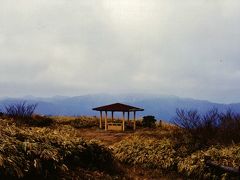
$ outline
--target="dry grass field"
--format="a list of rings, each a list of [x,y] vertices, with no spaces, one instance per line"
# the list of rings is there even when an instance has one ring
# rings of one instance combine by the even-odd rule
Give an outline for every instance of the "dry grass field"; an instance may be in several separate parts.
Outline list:
[[[204,158],[206,155],[211,157],[214,162],[222,165],[238,168],[240,161],[240,144],[201,146],[193,137],[174,125],[163,122],[154,128],[149,128],[137,127],[136,131],[129,130],[125,132],[106,131],[98,128],[98,118],[82,116],[80,117],[42,117],[39,119],[46,118],[50,118],[52,121],[51,125],[39,126],[26,124],[22,124],[11,118],[4,118],[0,119],[0,137],[1,141],[0,146],[0,178],[13,178],[30,179],[33,177],[40,179],[141,179],[183,179],[187,178],[208,179],[235,179],[237,177],[227,173],[213,170],[207,168],[204,162]],[[32,121],[40,118],[37,115]]]

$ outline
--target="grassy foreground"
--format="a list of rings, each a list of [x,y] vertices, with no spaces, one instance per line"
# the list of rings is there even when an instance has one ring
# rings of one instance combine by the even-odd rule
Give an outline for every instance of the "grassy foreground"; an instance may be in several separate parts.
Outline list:
[[[140,128],[135,132],[128,132],[124,133],[114,132],[105,132],[98,129],[98,119],[94,117],[53,117],[51,125],[41,127],[17,124],[14,119],[0,119],[0,179],[34,179],[138,179],[159,179],[163,177],[170,179],[176,179],[176,174],[183,179],[238,179],[233,175],[224,172],[220,172],[207,167],[204,161],[205,155],[210,156],[215,163],[232,167],[238,168],[240,164],[240,144],[236,144],[232,143],[227,145],[215,144],[207,146],[201,144],[184,131],[169,125],[165,125],[154,129],[146,129]],[[139,167],[143,171],[140,173],[134,171]],[[175,174],[167,178],[171,173]]]
[[[126,139],[113,145],[112,148],[115,157],[122,162],[134,166],[139,166],[150,169],[158,169],[164,174],[168,172],[175,172],[184,178],[197,179],[238,179],[239,177],[228,173],[215,170],[208,167],[205,162],[205,156],[211,157],[212,161],[218,164],[236,168],[238,168],[240,164],[240,144],[234,144],[226,146],[220,145],[213,145],[209,147],[200,148],[202,147],[192,140],[192,139],[182,132],[176,132],[176,130],[168,130],[158,129],[153,131],[143,131],[138,132]]]
[[[71,126],[63,125],[56,123],[48,127],[41,127],[17,126],[14,120],[1,119],[0,124],[0,179],[30,179],[34,178],[43,179],[43,178],[50,179],[94,179],[103,177],[114,176],[119,173],[114,158],[108,148],[93,141],[88,141],[76,135],[76,130]]]

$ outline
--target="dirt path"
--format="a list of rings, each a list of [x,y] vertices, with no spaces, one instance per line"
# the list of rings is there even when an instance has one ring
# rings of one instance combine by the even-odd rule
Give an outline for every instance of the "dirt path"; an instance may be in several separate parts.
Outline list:
[[[115,143],[119,142],[124,139],[135,133],[133,131],[119,132],[111,131],[107,131],[96,129],[82,129],[80,130],[79,131],[79,136],[80,136],[86,139],[90,140],[95,139],[102,142],[104,144],[108,146],[113,145]]]

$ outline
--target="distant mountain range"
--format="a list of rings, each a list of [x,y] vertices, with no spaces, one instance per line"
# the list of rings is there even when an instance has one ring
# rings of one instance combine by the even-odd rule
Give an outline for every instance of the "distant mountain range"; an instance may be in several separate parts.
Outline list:
[[[60,96],[56,96],[47,98],[41,98],[32,96],[28,96],[21,98],[4,98],[0,100],[0,109],[4,110],[4,106],[10,104],[26,100],[29,103],[37,103],[38,105],[36,111],[38,113],[46,115],[65,115],[69,116],[88,115],[98,115],[98,112],[93,111],[92,108],[117,102],[123,103],[139,107],[144,108],[144,111],[137,113],[138,116],[153,115],[158,119],[162,119],[168,121],[175,117],[176,108],[189,109],[196,109],[200,112],[203,113],[210,109],[214,107],[219,109],[219,111],[224,111],[230,108],[236,112],[240,111],[240,103],[229,104],[225,104],[215,103],[203,100],[199,100],[187,98],[182,98],[175,96],[165,96],[147,95],[143,94],[135,95],[127,94],[129,95],[113,95],[99,94],[97,95],[87,95],[71,97]],[[119,116],[121,115],[119,112]]]

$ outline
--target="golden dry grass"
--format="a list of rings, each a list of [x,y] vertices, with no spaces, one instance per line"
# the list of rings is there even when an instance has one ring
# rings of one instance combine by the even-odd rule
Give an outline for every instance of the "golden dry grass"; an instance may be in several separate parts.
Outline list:
[[[199,149],[198,144],[192,140],[190,136],[186,134],[177,127],[167,122],[163,122],[155,128],[151,129],[138,127],[136,131],[117,132],[111,131],[106,131],[98,128],[98,119],[95,117],[64,117],[51,117],[54,123],[50,126],[46,127],[31,127],[24,125],[20,126],[15,124],[13,120],[0,120],[0,136],[2,140],[0,148],[0,172],[6,162],[6,157],[2,153],[6,150],[2,147],[8,147],[15,146],[20,149],[19,153],[23,159],[27,157],[20,153],[30,149],[42,148],[41,153],[58,165],[57,160],[61,157],[59,153],[63,147],[71,145],[69,151],[73,148],[75,153],[76,147],[80,144],[85,142],[88,148],[93,142],[95,148],[101,147],[114,154],[114,158],[121,162],[121,170],[126,174],[121,174],[113,176],[101,170],[94,171],[85,169],[78,167],[73,170],[64,172],[65,176],[73,177],[76,179],[88,178],[86,179],[97,178],[118,179],[118,178],[141,179],[173,179],[182,178],[182,175],[179,175],[178,172],[184,174],[184,178],[189,176],[204,177],[215,177],[220,178],[225,175],[215,175],[213,171],[206,171],[206,167],[202,162],[203,158],[206,153],[211,155],[216,163],[221,163],[235,167],[236,163],[240,162],[240,145],[237,144],[230,147],[207,147],[204,149]],[[19,173],[20,178],[23,174],[20,163],[19,169],[17,168],[14,170]],[[60,164],[60,167],[66,170],[65,164]],[[18,167],[15,165],[10,163],[11,167]],[[55,145],[61,147],[56,149]],[[86,177],[82,174],[88,174]],[[44,148],[47,150],[43,153]],[[157,170],[151,169],[156,167]]]

